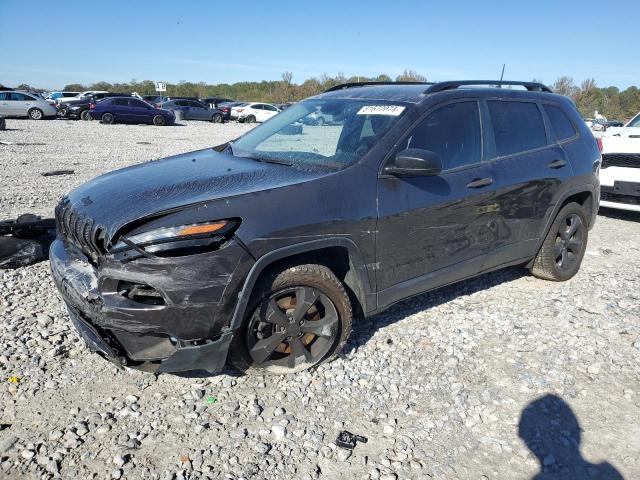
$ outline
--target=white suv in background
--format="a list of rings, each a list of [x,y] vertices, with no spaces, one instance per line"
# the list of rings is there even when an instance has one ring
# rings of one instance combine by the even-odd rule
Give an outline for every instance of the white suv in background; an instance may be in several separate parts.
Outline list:
[[[241,122],[251,123],[256,122],[264,122],[277,114],[281,111],[273,105],[264,103],[247,103],[246,105],[237,107],[238,121]]]
[[[609,127],[599,140],[602,146],[602,164],[600,172],[601,196],[600,206],[635,211],[640,211],[640,112],[623,127]]]

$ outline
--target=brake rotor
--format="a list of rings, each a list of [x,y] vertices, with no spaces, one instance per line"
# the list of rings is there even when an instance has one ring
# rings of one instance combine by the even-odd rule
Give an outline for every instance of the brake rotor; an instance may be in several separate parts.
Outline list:
[[[276,304],[283,310],[286,315],[294,313],[297,303],[297,299],[292,295],[290,296],[284,297],[276,301]],[[320,313],[314,304],[306,313],[304,317],[305,321],[315,321],[320,319]],[[282,342],[274,351],[285,354],[291,354],[291,347],[288,342]],[[304,346],[308,346],[316,339],[316,335],[311,333],[307,333],[300,338]]]

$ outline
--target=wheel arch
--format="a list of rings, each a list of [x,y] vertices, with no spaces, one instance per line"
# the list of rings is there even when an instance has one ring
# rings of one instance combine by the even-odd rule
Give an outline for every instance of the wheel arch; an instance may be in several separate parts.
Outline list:
[[[370,285],[365,264],[358,248],[352,240],[342,237],[336,237],[301,243],[281,248],[268,253],[258,259],[249,272],[240,292],[230,326],[232,330],[239,328],[244,318],[251,294],[259,279],[270,272],[286,265],[314,263],[328,267],[338,278],[344,284],[352,304],[354,315],[361,314],[375,310],[375,298]]]
[[[540,236],[535,251],[539,251],[559,211],[566,205],[573,202],[577,203],[583,206],[587,210],[588,229],[591,229],[594,224],[598,209],[599,191],[596,186],[588,184],[565,191],[559,198],[551,214],[547,220],[545,227]],[[527,265],[528,269],[532,265],[535,259],[535,255]]]

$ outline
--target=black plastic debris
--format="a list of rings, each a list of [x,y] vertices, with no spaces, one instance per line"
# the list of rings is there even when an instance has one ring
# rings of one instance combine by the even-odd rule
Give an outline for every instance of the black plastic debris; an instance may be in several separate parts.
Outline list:
[[[55,237],[55,219],[44,219],[34,214],[24,214],[13,220],[0,221],[0,269],[16,268],[32,264],[48,258],[48,249]]]
[[[76,172],[73,170],[53,170],[51,171],[45,172],[40,175],[45,176],[50,176],[69,175],[73,174]]]
[[[339,447],[353,450],[358,442],[363,443],[367,443],[368,439],[363,436],[357,435],[347,431],[343,431],[339,433],[335,443]]]

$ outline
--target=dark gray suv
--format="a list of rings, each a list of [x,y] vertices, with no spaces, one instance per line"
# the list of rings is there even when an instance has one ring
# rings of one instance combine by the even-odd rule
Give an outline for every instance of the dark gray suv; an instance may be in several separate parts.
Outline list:
[[[284,373],[300,371],[337,356],[349,336],[353,320],[379,312],[402,299],[509,265],[524,265],[540,278],[557,281],[568,280],[578,271],[598,208],[600,151],[572,102],[540,84],[526,82],[462,81],[431,84],[345,84],[296,104],[231,143],[114,171],[79,187],[62,200],[56,210],[58,236],[50,251],[52,274],[69,310],[71,319],[91,348],[114,363],[157,372],[220,371],[228,357],[241,369]],[[306,120],[319,113],[332,117],[331,125]],[[523,89],[496,88],[504,84],[517,85]]]

